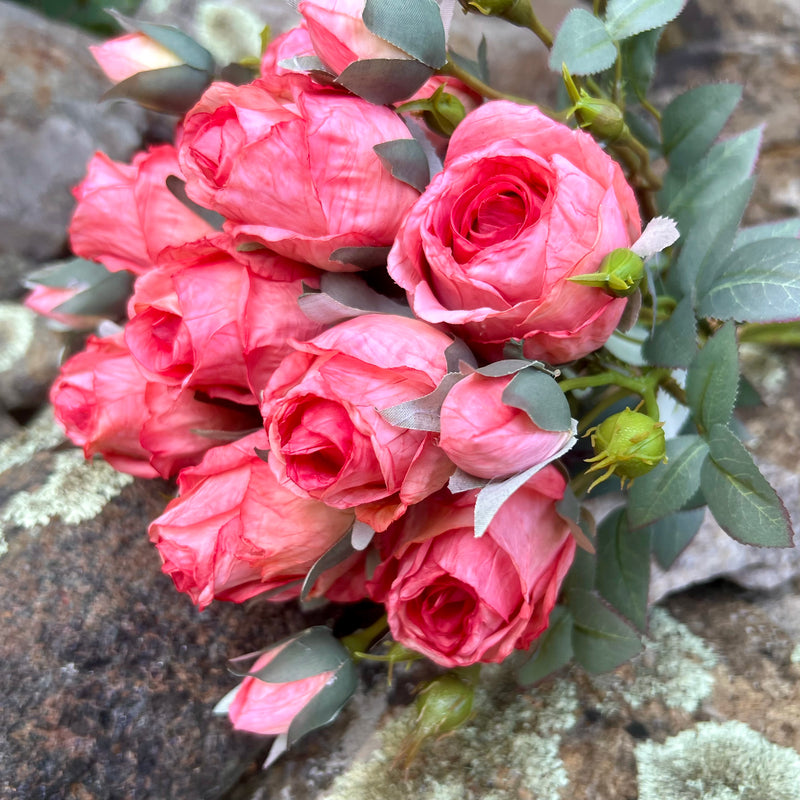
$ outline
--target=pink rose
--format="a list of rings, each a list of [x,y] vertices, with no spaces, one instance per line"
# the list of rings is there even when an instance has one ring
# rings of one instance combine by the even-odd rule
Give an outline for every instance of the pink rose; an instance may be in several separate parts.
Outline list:
[[[448,393],[441,408],[441,429],[439,445],[456,465],[470,474],[485,478],[504,477],[550,461],[572,438],[571,430],[552,432],[540,429],[523,410],[505,404],[502,399],[503,392],[514,376],[487,377],[474,373],[460,380]]]
[[[107,77],[114,83],[118,83],[140,72],[177,66],[183,63],[175,54],[144,34],[137,32],[114,38],[98,45],[90,45],[89,49]]]
[[[272,40],[262,55],[260,66],[260,76],[257,82],[262,87],[277,97],[281,97],[291,101],[296,91],[322,89],[320,85],[315,83],[309,75],[281,66],[281,62],[303,57],[312,57],[316,55],[304,21],[298,25]]]
[[[293,103],[272,94],[258,82],[236,87],[222,83],[213,84],[187,116],[179,156],[187,181],[187,192],[193,200],[226,216],[226,228],[239,242],[256,241],[283,255],[334,271],[353,271],[357,267],[329,260],[332,252],[343,247],[390,246],[406,211],[418,196],[416,190],[392,177],[373,151],[373,145],[391,140],[411,138],[408,130],[397,115],[386,107],[373,105],[353,96],[328,91],[296,92]]]
[[[84,350],[68,360],[51,388],[50,397],[57,419],[73,442],[83,448],[86,458],[101,454],[115,469],[140,477],[168,477],[181,468],[198,462],[205,451],[217,442],[214,438],[197,434],[192,430],[235,431],[254,427],[252,419],[244,412],[198,401],[192,392],[181,392],[179,388],[149,383],[128,350],[121,335],[107,338],[90,337]]]
[[[239,255],[223,234],[164,252],[159,267],[138,278],[129,305],[130,322],[126,325],[125,338],[140,367],[152,380],[201,390],[214,397],[250,404],[257,402],[250,388],[254,379],[259,390],[285,354],[291,351],[287,337],[307,338],[319,332],[322,327],[302,314],[297,302],[305,284],[318,287],[318,273],[311,268],[266,251]]]
[[[430,322],[447,324],[486,356],[497,357],[509,339],[523,339],[525,356],[560,364],[585,355],[602,345],[617,325],[626,302],[602,291],[567,281],[570,276],[596,271],[605,255],[617,248],[629,247],[641,232],[635,197],[620,168],[588,135],[551,120],[533,107],[500,101],[487,103],[467,116],[452,136],[443,171],[436,175],[406,218],[389,257],[389,270],[395,281],[405,289],[416,315]]]
[[[293,342],[296,352],[284,359],[265,389],[262,407],[270,442],[270,464],[282,480],[287,479],[300,491],[337,508],[355,508],[357,518],[381,531],[413,504],[442,486],[454,469],[429,432],[396,428],[384,420],[378,410],[430,393],[447,372],[444,352],[451,342],[448,336],[420,321],[387,315],[364,315],[336,325],[309,342]]]
[[[78,203],[70,225],[70,240],[73,251],[81,257],[100,262],[111,271],[127,270],[141,275],[152,267],[164,247],[198,239],[212,232],[211,226],[175,198],[166,185],[168,175],[180,175],[176,151],[171,145],[161,145],[137,154],[130,165],[115,162],[102,153],[97,153],[89,163],[86,178],[73,190]]]
[[[265,735],[278,735],[287,733],[294,719],[324,688],[335,675],[337,670],[328,670],[313,676],[283,683],[267,682],[256,677],[248,676],[242,681],[228,710],[229,717],[235,729]],[[255,673],[267,666],[289,643],[271,649],[260,656],[251,669],[250,673]]]
[[[322,62],[337,75],[342,72],[354,61],[369,59],[410,59],[406,53],[377,36],[366,28],[362,18],[366,0],[301,0],[297,8],[305,20],[314,49]]]
[[[215,598],[241,602],[257,594],[285,586],[288,592],[280,594],[280,599],[298,595],[301,586],[287,586],[303,580],[313,564],[346,533],[353,523],[353,513],[331,508],[318,501],[300,497],[280,485],[267,464],[258,457],[254,448],[267,449],[267,439],[263,430],[236,442],[209,450],[200,464],[182,471],[178,479],[179,495],[149,527],[150,538],[159,550],[163,564],[162,571],[171,576],[179,591],[187,592],[201,610]]]
[[[555,506],[564,494],[565,480],[556,467],[545,467],[505,502],[482,538],[475,538],[473,524],[476,490],[452,496],[445,490],[415,506],[378,541],[386,556],[367,585],[373,599],[385,604],[390,628],[394,639],[446,667],[466,666],[477,662],[501,662],[515,649],[525,649],[545,630],[562,581],[572,561],[576,544],[565,521],[556,513]]]

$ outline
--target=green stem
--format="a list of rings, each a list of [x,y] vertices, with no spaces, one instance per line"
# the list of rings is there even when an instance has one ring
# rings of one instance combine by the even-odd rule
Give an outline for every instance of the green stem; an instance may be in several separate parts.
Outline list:
[[[740,343],[746,342],[777,346],[800,346],[800,323],[794,321],[790,322],[761,324],[757,323],[752,323],[741,325],[738,330],[738,338]]]
[[[367,628],[360,629],[346,636],[342,637],[341,642],[350,653],[354,660],[361,660],[375,640],[384,635],[388,630],[387,616],[384,615]]]
[[[564,393],[575,390],[602,386],[615,385],[641,396],[645,405],[645,413],[656,421],[660,418],[656,395],[659,384],[663,381],[667,381],[671,376],[670,370],[660,368],[651,370],[647,375],[639,377],[629,376],[613,371],[607,371],[588,376],[578,377],[564,380],[558,384]]]
[[[536,16],[531,4],[530,0],[516,0],[509,10],[502,14],[503,18],[520,27],[525,27],[532,31],[549,50],[553,47],[553,37],[549,30],[544,26]]]
[[[623,388],[618,388],[612,392],[599,402],[578,421],[578,433],[582,435],[588,428],[594,419],[609,408],[630,394],[630,390]]]

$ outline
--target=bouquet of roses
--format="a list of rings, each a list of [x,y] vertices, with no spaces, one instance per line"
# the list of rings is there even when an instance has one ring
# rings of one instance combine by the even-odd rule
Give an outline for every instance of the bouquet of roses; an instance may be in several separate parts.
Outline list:
[[[237,728],[294,739],[334,718],[357,686],[355,663],[368,657],[403,662],[424,656],[448,670],[419,697],[440,710],[420,735],[448,730],[468,716],[475,666],[529,650],[518,669],[523,683],[537,681],[573,658],[590,671],[607,671],[638,652],[646,625],[650,556],[667,567],[698,530],[706,504],[729,535],[752,545],[785,547],[793,540],[787,513],[740,441],[732,414],[749,387],[739,373],[737,346],[764,322],[788,336],[800,314],[800,221],[738,229],[752,190],[759,131],[714,143],[741,94],[737,85],[703,85],[676,98],[662,113],[647,99],[660,32],[681,10],[682,0],[611,0],[569,13],[555,38],[540,24],[528,0],[475,0],[464,7],[530,29],[550,50],[550,65],[563,86],[566,107],[556,111],[503,95],[489,86],[483,45],[475,62],[446,49],[450,8],[425,0],[301,0],[302,23],[267,44],[259,62],[217,68],[208,52],[176,29],[128,20],[129,34],[95,48],[95,57],[115,84],[110,94],[181,116],[174,143],[151,147],[126,166],[96,154],[80,187],[69,235],[78,260],[41,274],[29,304],[69,325],[101,328],[65,365],[50,394],[58,420],[83,451],[138,477],[177,477],[178,495],[149,529],[167,575],[202,609],[213,601],[321,597],[345,603],[367,598],[385,607],[376,624],[340,639],[316,626],[256,653],[243,681],[221,705]],[[596,526],[581,501],[604,480],[625,502]]]

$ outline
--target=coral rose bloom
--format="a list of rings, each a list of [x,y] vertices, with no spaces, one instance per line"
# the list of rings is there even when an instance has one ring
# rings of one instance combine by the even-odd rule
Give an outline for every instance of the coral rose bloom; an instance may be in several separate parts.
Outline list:
[[[553,121],[533,107],[500,101],[485,104],[467,116],[452,136],[444,166],[406,217],[389,258],[389,271],[396,282],[405,289],[416,315],[432,323],[446,323],[484,355],[497,358],[509,339],[523,339],[525,356],[560,364],[585,355],[603,344],[619,321],[626,301],[597,289],[568,282],[570,276],[597,271],[603,257],[616,248],[629,247],[640,233],[641,224],[634,195],[619,166],[586,134]]]
[[[473,523],[476,490],[454,495],[444,490],[415,506],[378,541],[386,556],[367,585],[372,599],[385,604],[390,628],[394,639],[446,667],[466,666],[477,662],[501,662],[515,649],[525,649],[545,630],[561,584],[574,556],[575,544],[567,523],[554,510],[563,495],[566,481],[555,467],[549,466],[535,475],[504,503],[482,538],[475,538]]]
[[[265,389],[262,410],[270,442],[270,464],[280,478],[295,486],[296,490],[338,508],[355,508],[358,519],[382,531],[412,504],[442,487],[454,468],[429,432],[395,427],[382,418],[379,410],[431,393],[447,372],[445,353],[451,338],[421,321],[388,315],[360,316],[335,326],[308,342],[293,344],[297,351],[283,360]]]

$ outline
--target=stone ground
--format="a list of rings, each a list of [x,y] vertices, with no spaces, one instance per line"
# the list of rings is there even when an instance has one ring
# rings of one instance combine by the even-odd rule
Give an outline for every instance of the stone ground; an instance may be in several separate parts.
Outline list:
[[[474,720],[465,729],[426,748],[419,761],[404,770],[397,753],[410,724],[410,689],[420,675],[399,672],[390,691],[381,667],[367,671],[361,691],[332,727],[312,735],[265,773],[259,769],[270,743],[258,737],[235,733],[209,709],[233,684],[225,660],[313,622],[324,624],[335,616],[333,608],[304,613],[296,605],[222,604],[199,614],[162,573],[144,531],[171,493],[168,484],[129,480],[67,448],[41,404],[68,337],[47,330],[16,304],[26,271],[66,253],[65,229],[72,205],[70,192],[95,148],[125,159],[142,141],[169,133],[164,119],[127,106],[95,104],[107,84],[86,53],[89,37],[0,0],[0,592],[3,596],[0,685],[0,797],[84,800],[363,800],[405,798],[505,800],[733,800],[795,800],[800,794],[800,575],[796,555],[733,547],[725,552],[725,578],[707,583],[729,540],[709,526],[660,585],[661,605],[652,611],[649,647],[635,662],[601,678],[569,668],[538,687],[519,690],[504,669],[487,669]],[[744,83],[744,100],[730,124],[731,132],[766,123],[760,175],[748,218],[752,223],[800,213],[800,5],[797,0],[689,0],[685,13],[669,32],[656,85],[660,103],[684,87],[719,79]],[[756,351],[749,361],[760,367],[767,408],[747,414],[755,454],[780,489],[793,515],[800,514],[798,451],[800,431],[800,356]],[[276,10],[276,31],[292,23],[288,6],[252,0],[235,5],[187,0],[145,0],[146,17],[194,23],[199,36],[234,32],[223,41],[232,54],[267,6]],[[538,94],[545,50],[522,31],[486,21],[495,83],[510,92]],[[453,40],[466,55],[477,45],[476,20],[455,15]],[[553,28],[569,3],[559,0],[542,8],[542,16]]]

